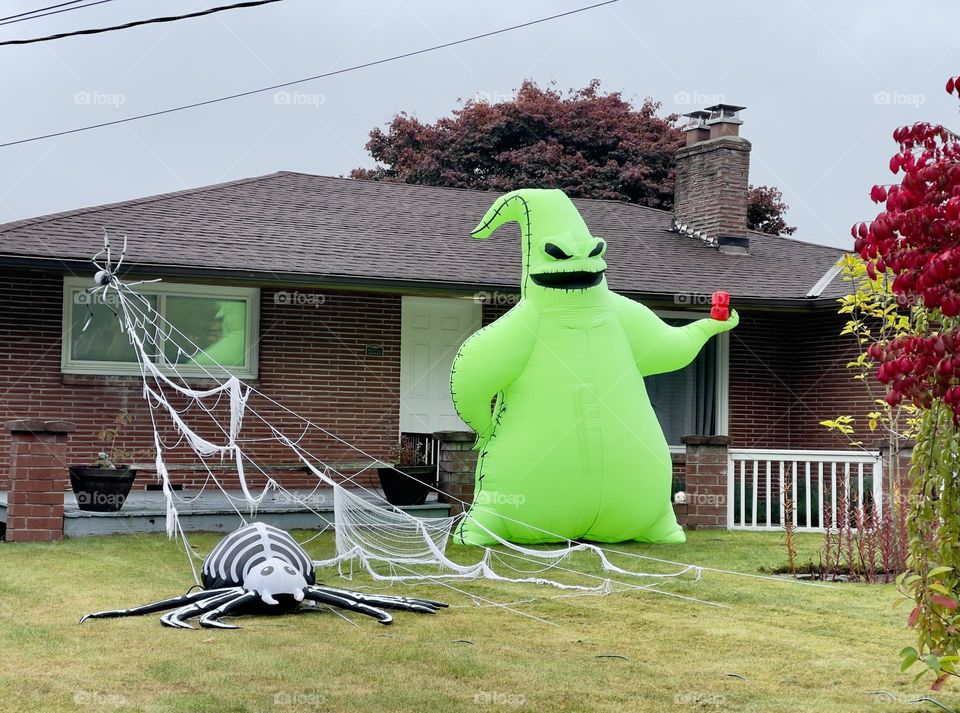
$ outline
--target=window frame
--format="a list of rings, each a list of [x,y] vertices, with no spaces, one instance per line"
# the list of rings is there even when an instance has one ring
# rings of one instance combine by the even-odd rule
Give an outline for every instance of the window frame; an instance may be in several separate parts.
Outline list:
[[[716,408],[715,418],[717,426],[717,435],[729,436],[729,331],[716,335],[717,343],[715,362],[716,378],[715,396]],[[705,311],[663,310],[654,309],[654,313],[662,319],[684,319],[692,321],[704,318],[710,318],[710,313]],[[683,454],[687,451],[684,445],[668,445],[671,454]]]
[[[134,288],[137,292],[147,295],[157,295],[159,314],[164,315],[167,296],[239,300],[245,301],[247,310],[245,355],[247,363],[244,367],[223,367],[226,372],[240,378],[257,379],[259,364],[259,348],[260,288],[223,286],[208,284],[157,282]],[[90,287],[90,280],[64,275],[61,314],[61,374],[71,374],[112,376],[142,376],[138,362],[122,362],[78,360],[72,358],[71,332],[75,307],[84,307],[73,302],[72,293]],[[210,379],[210,366],[182,364],[176,367],[176,372],[187,378]],[[164,361],[157,365],[164,374],[172,374],[173,370]]]

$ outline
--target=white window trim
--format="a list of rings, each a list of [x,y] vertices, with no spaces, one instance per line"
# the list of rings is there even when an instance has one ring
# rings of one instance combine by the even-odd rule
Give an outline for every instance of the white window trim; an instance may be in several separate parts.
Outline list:
[[[247,364],[244,368],[236,367],[224,367],[226,372],[240,378],[258,378],[260,289],[254,288],[230,287],[204,284],[166,283],[161,282],[148,285],[140,289],[145,294],[157,294],[160,306],[167,295],[231,299],[244,299],[247,304],[247,318],[246,329],[247,339],[246,352]],[[73,360],[70,351],[71,347],[70,332],[74,307],[84,308],[73,304],[71,297],[72,291],[89,288],[91,281],[73,277],[64,277],[61,317],[61,372],[65,374],[77,374],[115,376],[142,375],[137,363]],[[211,367],[182,364],[175,367],[178,374],[191,378],[210,378]],[[162,372],[170,373],[174,370],[162,364],[158,364]]]
[[[715,337],[717,340],[716,359],[715,367],[716,371],[716,411],[717,435],[729,435],[729,332],[723,332]],[[653,310],[660,318],[693,320],[710,317],[709,312],[673,310]],[[683,454],[687,451],[685,445],[669,445],[670,454]]]

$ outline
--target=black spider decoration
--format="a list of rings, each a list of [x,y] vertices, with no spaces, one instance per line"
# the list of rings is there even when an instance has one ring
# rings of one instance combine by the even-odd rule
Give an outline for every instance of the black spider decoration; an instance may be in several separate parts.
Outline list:
[[[80,623],[92,618],[109,618],[133,616],[169,610],[161,619],[162,625],[179,628],[193,628],[186,620],[198,616],[202,627],[234,629],[238,627],[220,620],[227,615],[245,613],[284,613],[296,609],[305,599],[375,617],[381,624],[390,624],[393,619],[386,609],[403,610],[431,614],[448,605],[435,601],[394,596],[362,594],[315,584],[315,568],[309,556],[287,532],[262,523],[252,523],[238,529],[225,537],[205,559],[202,570],[202,590],[129,609],[101,611],[83,616]]]

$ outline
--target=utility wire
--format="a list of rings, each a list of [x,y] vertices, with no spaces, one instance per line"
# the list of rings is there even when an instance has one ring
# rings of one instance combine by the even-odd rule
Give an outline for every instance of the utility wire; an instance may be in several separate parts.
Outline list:
[[[252,0],[231,5],[210,8],[192,13],[173,16],[168,16],[134,21],[118,25],[107,27],[66,32],[42,37],[25,39],[0,41],[0,46],[9,45],[22,45],[61,39],[68,37],[84,35],[91,35],[127,29],[149,24],[173,22],[207,15],[230,10],[254,7],[278,2],[282,0]]]
[[[81,5],[77,7],[67,7],[63,9],[55,10],[41,14],[33,14],[61,6],[62,5],[55,5],[33,11],[32,13],[23,13],[20,15],[15,15],[4,18],[0,18],[0,25],[6,25],[36,19],[47,16],[75,10],[79,10],[113,1],[114,0],[96,0],[85,5]],[[73,0],[73,2],[63,3],[65,5],[71,5],[82,0]],[[21,15],[30,15],[25,18]]]
[[[119,119],[7,142],[0,144],[1,148],[82,132],[187,110],[279,89],[387,63],[486,38],[583,12],[618,2],[620,0],[606,0],[602,2],[520,24],[401,54],[295,80],[171,108],[126,117]]]
[[[70,1],[29,11],[20,13],[6,17],[0,18],[0,22],[26,16],[27,15],[32,15],[56,8],[59,8],[68,5],[74,5],[84,1],[85,0],[70,0]]]

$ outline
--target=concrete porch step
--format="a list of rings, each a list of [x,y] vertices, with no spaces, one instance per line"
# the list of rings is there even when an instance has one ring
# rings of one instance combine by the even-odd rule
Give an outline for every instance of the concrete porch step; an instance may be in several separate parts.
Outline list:
[[[176,503],[181,525],[185,531],[229,532],[243,524],[237,510],[248,520],[264,522],[283,529],[318,529],[333,523],[333,489],[293,490],[298,499],[273,491],[264,498],[253,517],[240,491],[228,491],[226,495],[218,490],[193,491],[185,490],[176,492],[178,499]],[[162,492],[137,490],[130,493],[120,511],[108,513],[81,511],[72,492],[64,492],[64,536],[71,537],[119,534],[165,533],[165,502]],[[423,520],[447,517],[451,508],[448,504],[438,502],[434,492],[423,505],[399,508]],[[0,491],[0,522],[7,523],[7,492]],[[372,492],[352,491],[371,503],[380,504]]]

